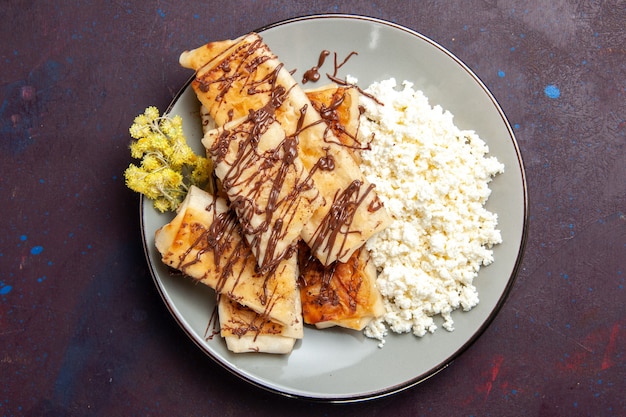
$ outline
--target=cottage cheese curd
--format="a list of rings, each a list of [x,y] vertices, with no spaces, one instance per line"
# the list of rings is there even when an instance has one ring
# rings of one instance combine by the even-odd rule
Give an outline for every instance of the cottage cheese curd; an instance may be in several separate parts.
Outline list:
[[[383,317],[371,323],[365,330],[366,336],[379,340],[381,348],[389,329],[396,333],[410,332],[421,337],[438,329],[433,317],[440,316],[443,320],[442,327],[450,331],[454,330],[451,312],[457,309],[469,310],[478,304],[479,298],[473,282],[481,266],[493,262],[492,246],[501,242],[501,235],[497,227],[497,215],[486,210],[484,205],[490,194],[489,183],[496,174],[503,172],[504,166],[494,157],[487,157],[488,147],[473,131],[462,131],[454,125],[452,114],[437,106],[431,107],[423,92],[413,89],[412,83],[404,81],[399,89],[394,78],[370,85],[366,90],[384,106],[363,95],[360,103],[364,110],[360,126],[361,140],[370,141],[370,149],[362,152],[362,170],[368,180],[376,185],[377,192],[394,220],[389,227],[369,240],[366,244],[379,271],[377,283],[385,301],[386,312]]]

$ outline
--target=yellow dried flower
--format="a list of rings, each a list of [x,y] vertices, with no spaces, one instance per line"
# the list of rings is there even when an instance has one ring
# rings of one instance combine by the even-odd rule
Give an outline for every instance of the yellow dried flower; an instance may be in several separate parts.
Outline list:
[[[155,208],[162,212],[170,210],[175,210],[185,197],[188,190],[191,185],[202,187],[208,179],[210,165],[206,157],[197,156],[188,145],[183,132],[182,119],[178,114],[172,117],[168,115],[160,116],[158,109],[153,106],[145,108],[144,113],[137,116],[128,131],[134,140],[130,145],[130,152],[132,157],[141,160],[140,166],[131,163],[124,173],[126,184],[129,188],[152,200]]]

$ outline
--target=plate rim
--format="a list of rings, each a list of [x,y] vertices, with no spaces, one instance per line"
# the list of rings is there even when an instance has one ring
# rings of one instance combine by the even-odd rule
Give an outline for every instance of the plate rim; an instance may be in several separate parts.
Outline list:
[[[501,310],[509,296],[519,274],[525,251],[528,237],[529,209],[529,196],[525,170],[521,151],[515,135],[506,115],[499,103],[483,81],[459,58],[437,42],[418,32],[400,24],[379,18],[365,15],[340,13],[322,13],[304,15],[280,20],[260,27],[251,32],[262,33],[270,29],[304,21],[326,19],[338,19],[359,20],[382,25],[403,31],[428,43],[454,61],[475,81],[494,106],[506,128],[517,159],[523,194],[522,232],[516,259],[504,290],[486,318],[469,339],[444,360],[424,373],[401,383],[358,395],[340,396],[314,396],[292,391],[285,391],[264,383],[240,372],[227,361],[206,348],[196,340],[196,334],[183,321],[175,310],[159,280],[152,264],[147,240],[144,213],[144,196],[140,195],[139,200],[140,228],[144,255],[147,261],[150,274],[161,298],[171,315],[179,326],[199,349],[221,367],[235,377],[261,389],[285,397],[324,403],[347,403],[368,401],[386,397],[405,391],[433,377],[449,366],[475,343],[492,323]],[[175,104],[181,97],[194,79],[193,74],[171,99],[164,113],[169,113]]]

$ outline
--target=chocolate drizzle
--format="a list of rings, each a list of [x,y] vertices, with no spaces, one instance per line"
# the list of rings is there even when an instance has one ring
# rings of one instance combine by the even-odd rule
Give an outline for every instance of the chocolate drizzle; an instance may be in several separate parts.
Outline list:
[[[282,326],[273,322],[263,315],[254,314],[253,311],[246,307],[229,298],[222,299],[223,295],[218,295],[218,303],[226,303],[226,309],[233,313],[226,322],[220,323],[222,330],[227,334],[230,332],[233,336],[242,337],[248,335],[254,335],[253,340],[256,340],[260,334],[281,334]]]
[[[258,86],[267,81],[265,78],[254,83],[248,83],[260,66],[269,60],[275,58],[263,42],[261,38],[258,38],[253,41],[248,43],[244,42],[232,46],[219,56],[222,60],[209,69],[203,72],[199,70],[194,82],[198,90],[205,93],[211,89],[215,85],[218,92],[215,97],[215,102],[217,106],[221,106],[224,102],[225,98],[232,87],[241,84],[249,87],[248,94],[255,94],[263,90],[258,90]],[[267,53],[259,54],[260,49],[269,52]],[[275,74],[268,74],[268,77],[275,77]],[[280,70],[277,66],[276,73]]]
[[[330,53],[328,50],[323,50],[320,54],[318,60],[317,66],[314,66],[305,72],[303,76],[302,83],[304,84],[310,81],[315,82],[320,79],[319,68],[321,68],[324,63],[326,58]]]
[[[340,258],[345,250],[345,243],[355,214],[358,208],[374,188],[374,184],[369,184],[365,190],[361,189],[363,184],[360,180],[353,180],[349,186],[342,191],[338,191],[334,198],[330,209],[317,228],[315,232],[314,237],[309,243],[311,250],[315,253],[324,252],[329,254],[329,249],[338,246],[337,253]],[[327,260],[320,259],[324,264],[328,264]]]
[[[350,106],[345,102],[348,96],[347,89],[352,87],[339,87],[332,95],[330,102],[316,101],[313,102],[314,107],[318,112],[327,125],[326,131],[324,133],[324,141],[327,143],[333,143],[349,149],[358,151],[369,149],[369,144],[363,145],[358,138],[358,129],[353,133],[349,132],[346,126],[350,120],[342,120],[340,116],[340,108],[345,105]],[[334,135],[330,134],[331,130]]]
[[[220,334],[220,324],[218,318],[218,311],[217,305],[214,307],[206,327],[204,336],[205,340],[212,340],[215,336]],[[219,300],[219,293],[218,298]]]
[[[252,34],[221,53],[219,58],[199,70],[194,86],[211,114],[222,129],[219,137],[208,146],[210,154],[216,164],[216,171],[228,195],[261,272],[274,266],[294,250],[294,245],[275,247],[296,219],[292,209],[299,203],[298,194],[309,191],[325,203],[305,225],[300,234],[325,265],[350,254],[373,233],[385,225],[388,220],[376,199],[373,187],[363,179],[353,155],[347,151],[364,149],[354,133],[346,130],[339,121],[338,110],[345,103],[346,95],[336,94],[330,103],[312,109],[302,91],[296,91],[297,84],[257,34]],[[271,150],[259,145],[265,133],[274,128],[276,123],[283,129],[284,137],[278,146],[274,143]],[[341,61],[335,52],[332,74],[326,75],[335,80],[339,71],[357,52],[351,52]],[[318,65],[309,71],[305,78],[312,80],[324,64],[329,52],[323,50],[318,59]],[[287,178],[293,178],[295,160],[301,160],[304,171],[297,171],[296,182],[287,186]],[[267,183],[270,188],[268,197],[259,203],[259,193]],[[264,240],[267,251],[263,253],[259,248]],[[248,174],[255,166],[258,171],[253,175]],[[343,143],[339,135],[349,139]],[[307,195],[309,203],[315,199]],[[359,224],[353,224],[356,215]],[[274,170],[272,174],[262,172]]]
[[[280,329],[269,318],[274,308],[282,298],[279,286],[279,275],[284,274],[284,267],[271,268],[265,275],[255,271],[256,263],[247,242],[241,236],[241,229],[232,210],[218,212],[216,198],[205,209],[210,218],[201,221],[193,214],[186,212],[176,239],[179,241],[178,246],[185,240],[186,249],[177,259],[169,258],[167,264],[201,282],[209,277],[214,283],[213,287],[220,296],[226,296],[238,304],[240,300],[238,286],[243,284],[251,289],[249,281],[244,282],[243,279],[262,280],[262,285],[254,285],[259,302],[263,307],[261,312],[257,310],[258,316],[245,325],[241,323],[235,330],[240,334],[280,333]],[[205,333],[205,338],[212,338],[217,332],[217,314],[214,310]],[[192,270],[195,264],[200,264],[204,268]]]
[[[334,262],[327,266],[322,265],[318,259],[313,256],[306,244],[302,243],[299,246],[299,259],[300,271],[298,282],[301,292],[304,319],[306,323],[313,324],[328,321],[354,318],[360,303],[364,307],[368,304],[367,294],[360,292],[363,286],[363,271],[365,267],[360,257],[360,253],[355,252],[346,263]]]
[[[333,79],[337,77],[338,70],[346,64],[351,57],[358,55],[359,54],[355,51],[351,51],[341,63],[338,63],[337,58],[337,53],[334,54],[334,70],[332,75]]]
[[[295,132],[287,136],[274,148],[260,150],[259,145],[270,128],[284,132],[276,123],[276,111],[283,103],[289,92],[285,87],[276,84],[278,69],[270,73],[272,77],[264,78],[263,82],[254,83],[248,89],[249,93],[258,93],[258,85],[271,85],[269,102],[257,110],[251,110],[245,120],[232,126],[226,124],[208,151],[216,164],[221,164],[227,168],[220,176],[224,187],[229,195],[232,207],[238,216],[244,235],[252,236],[249,241],[261,272],[265,272],[278,264],[292,253],[291,246],[284,249],[277,250],[277,242],[284,239],[292,222],[295,209],[303,200],[303,193],[314,189],[313,181],[309,175],[295,164],[298,157],[299,134],[312,125],[304,125],[307,108],[306,104],[299,111],[299,116]],[[264,200],[263,194],[267,189],[267,184],[271,185],[264,208],[256,202]],[[257,225],[254,220],[258,214],[265,218]],[[268,240],[263,252],[264,239]]]

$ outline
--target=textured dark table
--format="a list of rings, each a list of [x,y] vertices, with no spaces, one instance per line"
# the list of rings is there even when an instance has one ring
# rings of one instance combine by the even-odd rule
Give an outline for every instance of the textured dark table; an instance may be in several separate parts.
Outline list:
[[[125,416],[290,415],[385,416],[626,415],[626,107],[626,2],[536,1],[371,2],[287,1],[174,2],[14,1],[1,2],[0,51],[2,65],[0,75],[0,223],[0,416]],[[179,53],[191,45],[233,37],[284,18],[323,12],[342,12],[375,16],[413,28],[446,47],[472,68],[492,91],[514,127],[527,169],[531,213],[528,246],[518,279],[500,314],[479,340],[447,369],[416,387],[392,397],[356,405],[327,405],[285,399],[243,383],[204,356],[179,328],[157,294],[144,259],[139,228],[138,197],[124,187],[122,172],[130,161],[128,128],[134,116],[150,104],[164,109],[190,74],[176,64]]]

